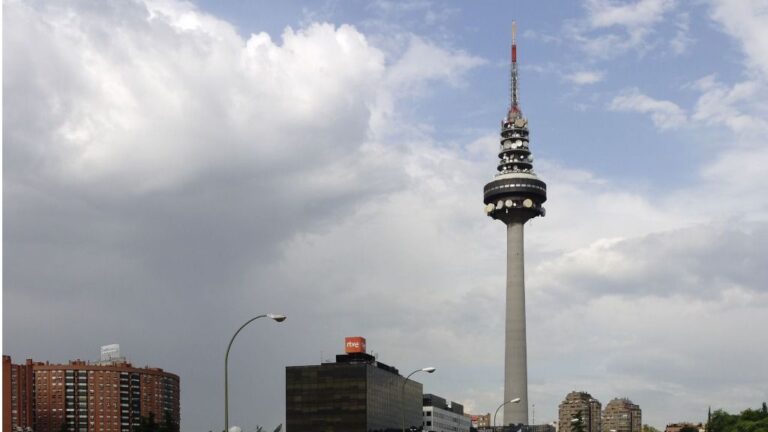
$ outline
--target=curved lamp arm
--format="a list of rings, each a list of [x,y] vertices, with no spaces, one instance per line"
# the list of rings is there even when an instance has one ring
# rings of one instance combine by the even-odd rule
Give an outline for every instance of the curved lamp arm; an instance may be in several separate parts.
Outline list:
[[[512,403],[519,403],[522,399],[518,397],[508,401],[503,402],[496,410],[494,414],[493,421],[493,426],[495,429],[496,425],[496,416],[501,408],[507,404]]]
[[[228,407],[228,360],[231,347],[237,335],[249,324],[257,319],[267,317],[279,323],[285,320],[286,316],[279,314],[268,313],[268,314],[259,315],[245,322],[233,335],[228,344],[225,356],[225,377],[224,381],[225,393],[224,397],[225,409],[225,427],[224,432],[229,432]]]
[[[424,372],[431,373],[435,372],[436,368],[432,367],[427,367],[419,369],[412,372],[407,376],[403,382],[401,390],[401,424],[402,432],[405,432],[404,409],[404,394],[405,386],[409,378],[416,373],[420,372]]]

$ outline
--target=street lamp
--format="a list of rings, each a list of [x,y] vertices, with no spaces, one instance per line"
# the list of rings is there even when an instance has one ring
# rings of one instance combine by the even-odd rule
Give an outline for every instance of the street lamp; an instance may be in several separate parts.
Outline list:
[[[522,399],[518,397],[502,403],[496,410],[494,414],[493,423],[493,427],[495,431],[496,423],[496,416],[501,408],[507,404],[512,403],[519,403]]]
[[[401,391],[401,420],[402,432],[405,432],[404,407],[405,403],[404,402],[404,394],[405,386],[409,378],[416,373],[420,372],[424,372],[431,373],[435,372],[436,368],[432,367],[427,367],[418,369],[410,373],[405,379],[402,386]]]
[[[231,347],[234,340],[241,330],[249,324],[257,319],[267,317],[279,323],[285,320],[286,316],[279,314],[268,313],[257,316],[245,322],[233,335],[228,345],[225,356],[225,374],[224,381],[225,393],[224,397],[225,409],[225,427],[224,432],[229,432],[228,409],[228,359]]]

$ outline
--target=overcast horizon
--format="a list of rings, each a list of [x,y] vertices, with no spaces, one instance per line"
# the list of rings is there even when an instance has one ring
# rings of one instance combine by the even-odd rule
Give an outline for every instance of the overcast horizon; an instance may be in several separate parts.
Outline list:
[[[259,424],[270,430],[285,421],[285,366],[315,364],[343,351],[344,336],[363,336],[381,361],[405,372],[434,365],[436,373],[417,377],[426,391],[460,403],[472,414],[492,413],[503,398],[505,227],[484,215],[482,190],[496,172],[499,123],[508,108],[510,22],[517,20],[521,110],[529,121],[534,168],[548,187],[547,215],[525,224],[529,402],[535,405],[535,423],[555,422],[558,405],[571,390],[588,391],[605,406],[614,397],[627,397],[641,407],[643,422],[662,429],[669,422],[705,420],[708,407],[736,412],[768,401],[768,183],[768,4],[763,0],[613,0],[478,2],[417,0],[252,2],[204,0],[62,1],[3,1],[3,355],[55,362],[98,359],[100,346],[116,342],[134,365],[158,367],[180,376],[182,431],[220,430],[223,419],[223,356],[231,334],[248,318],[269,311],[289,316],[283,324],[259,320],[240,333],[230,356],[230,423],[252,432]]]

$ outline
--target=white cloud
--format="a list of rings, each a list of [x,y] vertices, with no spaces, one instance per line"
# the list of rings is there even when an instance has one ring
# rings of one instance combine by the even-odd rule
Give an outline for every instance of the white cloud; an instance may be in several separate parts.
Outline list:
[[[764,97],[768,94],[768,90],[763,82],[757,80],[753,80],[737,83],[730,87],[717,81],[714,76],[710,75],[696,81],[692,87],[702,92],[697,101],[692,116],[692,120],[711,125],[724,125],[742,137],[747,136],[764,136],[768,131],[768,123],[765,119],[768,114],[768,108],[763,103]]]
[[[301,150],[311,169],[332,163],[340,156],[360,147],[400,96],[415,92],[430,80],[459,84],[461,75],[482,61],[463,52],[445,50],[421,38],[411,37],[404,54],[388,67],[384,53],[371,45],[359,31],[348,25],[313,24],[301,30],[285,29],[278,44],[264,32],[242,39],[230,24],[201,12],[185,2],[148,2],[146,8],[139,3],[122,6],[130,19],[115,25],[108,19],[92,19],[86,27],[78,18],[63,20],[55,6],[38,11],[19,3],[8,8],[9,26],[14,36],[6,39],[5,51],[17,60],[9,63],[5,80],[11,84],[5,96],[10,100],[21,100],[28,94],[40,95],[39,111],[22,113],[9,119],[11,152],[25,154],[41,143],[52,143],[46,150],[49,170],[64,181],[109,182],[138,192],[179,187],[212,170],[226,170],[246,162],[260,166],[293,165],[294,151]],[[55,89],[29,74],[29,69],[43,62],[59,76]],[[28,40],[40,41],[36,52],[27,52]],[[38,122],[45,127],[34,131],[26,126]],[[297,132],[311,129],[311,137]],[[120,13],[104,8],[106,13]]]
[[[657,100],[642,93],[636,88],[626,89],[622,94],[615,97],[609,104],[608,108],[615,111],[619,111],[636,112],[650,114],[652,120],[655,126],[663,130],[678,128],[686,124],[687,118],[685,111],[673,102],[665,100]]]
[[[353,27],[319,24],[297,31],[286,29],[278,46],[263,32],[243,41],[229,24],[174,3],[165,3],[174,7],[144,10],[140,4],[125,4],[129,19],[116,25],[109,18],[89,21],[89,26],[61,20],[54,7],[37,12],[20,3],[8,8],[9,27],[17,37],[6,41],[6,52],[14,56],[5,79],[12,84],[5,97],[20,101],[28,94],[40,94],[39,111],[11,119],[7,125],[13,132],[8,146],[25,153],[35,139],[47,143],[51,171],[64,181],[107,182],[137,191],[177,187],[212,169],[224,169],[247,160],[262,166],[294,157],[287,149],[302,148],[307,158],[325,164],[342,151],[359,147],[367,132],[370,112],[376,96],[375,82],[382,80],[385,72],[384,56]],[[58,74],[57,86],[49,88],[27,72],[43,61]],[[312,141],[285,130],[313,129]],[[26,54],[29,39],[37,41],[38,50]],[[29,124],[42,123],[44,130],[30,130]]]
[[[586,85],[598,83],[604,79],[604,72],[600,71],[580,71],[564,75],[565,79],[577,85]]]
[[[388,77],[388,82],[395,90],[399,90],[403,87],[419,83],[428,80],[442,80],[457,85],[461,76],[468,70],[483,64],[483,60],[461,51],[449,51],[439,48],[433,44],[419,37],[412,36],[406,51],[391,68]]]
[[[690,35],[690,17],[688,13],[681,13],[676,16],[675,25],[677,29],[674,37],[670,40],[669,44],[671,49],[674,54],[678,55],[682,54],[694,43],[694,39]]]
[[[764,79],[768,79],[768,7],[763,0],[712,0],[712,18],[720,23],[726,32],[740,42],[746,56],[747,65],[760,73]]]
[[[675,0],[641,0],[636,2],[626,3],[621,3],[611,0],[587,0],[585,4],[587,10],[589,14],[588,19],[593,28],[601,28],[617,26],[624,27],[633,30],[650,26],[658,22],[663,18],[664,14],[673,8],[675,4]]]
[[[656,25],[663,21],[665,15],[674,9],[676,5],[675,0],[641,0],[629,3],[619,3],[612,0],[587,0],[584,4],[587,14],[583,20],[573,21],[568,24],[565,29],[568,39],[574,40],[578,48],[587,52],[593,58],[609,58],[630,50],[636,49],[643,51],[653,43],[648,40],[648,35],[652,34]]]

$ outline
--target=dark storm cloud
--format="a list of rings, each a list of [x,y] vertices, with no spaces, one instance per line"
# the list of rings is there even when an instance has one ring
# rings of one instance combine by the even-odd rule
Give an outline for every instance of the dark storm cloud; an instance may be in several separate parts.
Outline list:
[[[181,376],[183,429],[216,430],[221,417],[223,351],[229,335],[247,318],[266,311],[284,312],[291,318],[277,327],[263,321],[245,333],[233,352],[232,420],[246,428],[283,421],[283,366],[314,361],[319,354],[309,338],[328,332],[316,323],[335,325],[334,317],[314,308],[326,298],[315,274],[300,273],[306,264],[285,262],[286,244],[303,236],[326,232],[361,205],[407,186],[402,148],[372,141],[394,107],[396,88],[437,79],[452,79],[479,61],[415,41],[413,45],[433,63],[418,67],[413,56],[391,66],[396,76],[389,85],[382,52],[368,44],[364,36],[350,26],[313,25],[298,31],[287,30],[278,46],[264,33],[243,41],[229,24],[201,13],[188,4],[103,2],[97,5],[9,3],[5,8],[4,117],[4,252],[4,351],[18,361],[30,356],[39,360],[95,359],[99,345],[119,342],[130,361],[169,369]],[[341,333],[334,332],[326,346],[335,347]]]

